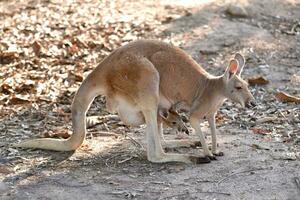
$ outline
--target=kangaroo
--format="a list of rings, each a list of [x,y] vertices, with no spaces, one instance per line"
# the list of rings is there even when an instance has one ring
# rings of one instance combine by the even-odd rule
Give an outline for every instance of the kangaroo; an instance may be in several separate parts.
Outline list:
[[[147,154],[147,160],[157,163],[174,162],[195,163],[207,163],[222,155],[217,149],[215,118],[216,112],[227,98],[243,106],[249,105],[254,98],[250,92],[247,84],[240,76],[245,64],[245,58],[238,52],[230,61],[225,73],[220,76],[214,76],[208,73],[187,54],[181,49],[169,44],[160,41],[150,40],[138,40],[125,45],[115,50],[100,63],[87,77],[82,83],[75,96],[71,107],[73,132],[72,136],[67,139],[42,138],[22,142],[16,145],[18,147],[46,149],[60,151],[68,151],[75,150],[83,143],[86,133],[86,113],[95,97],[101,95],[106,96],[108,110],[115,110],[125,123],[134,125],[146,122]],[[178,102],[185,102],[189,111],[189,119],[192,127],[200,140],[204,155],[196,155],[173,153],[166,153],[162,146],[162,123],[157,118],[158,108],[168,109]],[[209,121],[212,137],[212,147],[210,151],[201,130],[200,121],[205,118]]]

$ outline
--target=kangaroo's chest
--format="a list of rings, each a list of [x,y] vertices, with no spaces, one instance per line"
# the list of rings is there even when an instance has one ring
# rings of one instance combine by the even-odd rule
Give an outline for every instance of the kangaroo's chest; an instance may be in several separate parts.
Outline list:
[[[208,116],[213,115],[216,113],[223,104],[225,100],[224,98],[218,98],[214,99],[209,99],[202,101],[198,102],[193,105],[192,106],[190,110],[190,116],[194,115],[195,116],[200,119],[202,119]]]

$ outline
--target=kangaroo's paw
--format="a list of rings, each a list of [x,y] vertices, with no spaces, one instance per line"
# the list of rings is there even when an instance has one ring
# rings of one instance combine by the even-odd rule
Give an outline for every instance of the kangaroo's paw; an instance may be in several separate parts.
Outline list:
[[[216,156],[212,155],[213,156],[208,155],[207,157],[212,161],[217,160]]]

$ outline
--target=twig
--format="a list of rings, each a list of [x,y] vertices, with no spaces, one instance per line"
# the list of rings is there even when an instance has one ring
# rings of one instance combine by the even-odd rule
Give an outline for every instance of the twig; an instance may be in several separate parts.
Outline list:
[[[133,156],[130,157],[120,161],[118,161],[118,164],[121,164],[130,160],[134,158]]]
[[[189,193],[180,193],[182,194],[177,194],[168,196],[161,198],[159,198],[159,200],[172,199],[170,198],[176,197],[180,197],[184,195],[191,194]]]
[[[120,155],[117,154],[111,157],[106,159],[105,161],[105,165],[108,167],[110,167],[110,164],[109,166],[108,161],[113,159],[114,158],[118,157]]]
[[[283,114],[281,110],[278,110],[279,114],[287,120],[289,119]]]
[[[125,138],[128,137],[134,144],[138,146],[142,149],[144,149],[144,148],[140,143],[130,136],[128,135],[126,135]]]
[[[264,117],[256,120],[256,124],[260,124],[274,121],[278,118],[275,117]]]
[[[270,169],[268,168],[255,168],[257,169],[243,170],[245,171],[235,172],[223,178],[217,182],[217,186],[219,186],[219,184],[223,182],[227,179],[235,175],[245,173],[256,171]]]
[[[295,183],[299,190],[300,190],[300,179],[298,177],[294,177],[294,179]]]
[[[217,194],[229,196],[232,194],[223,192],[211,191],[198,191],[198,193],[204,193],[213,194]]]
[[[111,132],[107,132],[103,131],[99,132],[100,131],[96,131],[94,132],[90,132],[91,135],[96,134],[94,135],[105,137],[116,137],[116,138],[120,136],[121,135]]]
[[[195,182],[199,183],[203,183],[214,182],[216,181],[208,180],[198,180]]]
[[[87,187],[91,185],[92,184],[77,184],[71,185],[73,184],[68,184],[60,182],[60,180],[54,179],[49,179],[51,180],[55,183],[61,186],[68,187],[80,188],[81,187]]]
[[[229,196],[232,194],[223,192],[211,191],[202,191],[190,192],[188,191],[184,193],[176,194],[172,195],[161,198],[159,198],[160,200],[171,199],[174,197],[179,197],[189,194],[205,193],[208,194],[216,194]]]

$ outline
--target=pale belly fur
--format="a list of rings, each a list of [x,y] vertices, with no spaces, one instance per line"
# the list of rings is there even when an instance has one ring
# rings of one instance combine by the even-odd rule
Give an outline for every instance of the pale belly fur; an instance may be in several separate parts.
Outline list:
[[[115,97],[117,98],[112,98],[106,99],[107,103],[107,109],[111,112],[117,112],[120,118],[124,124],[134,126],[138,126],[145,123],[144,117],[138,106],[137,106],[123,98],[119,97]]]

